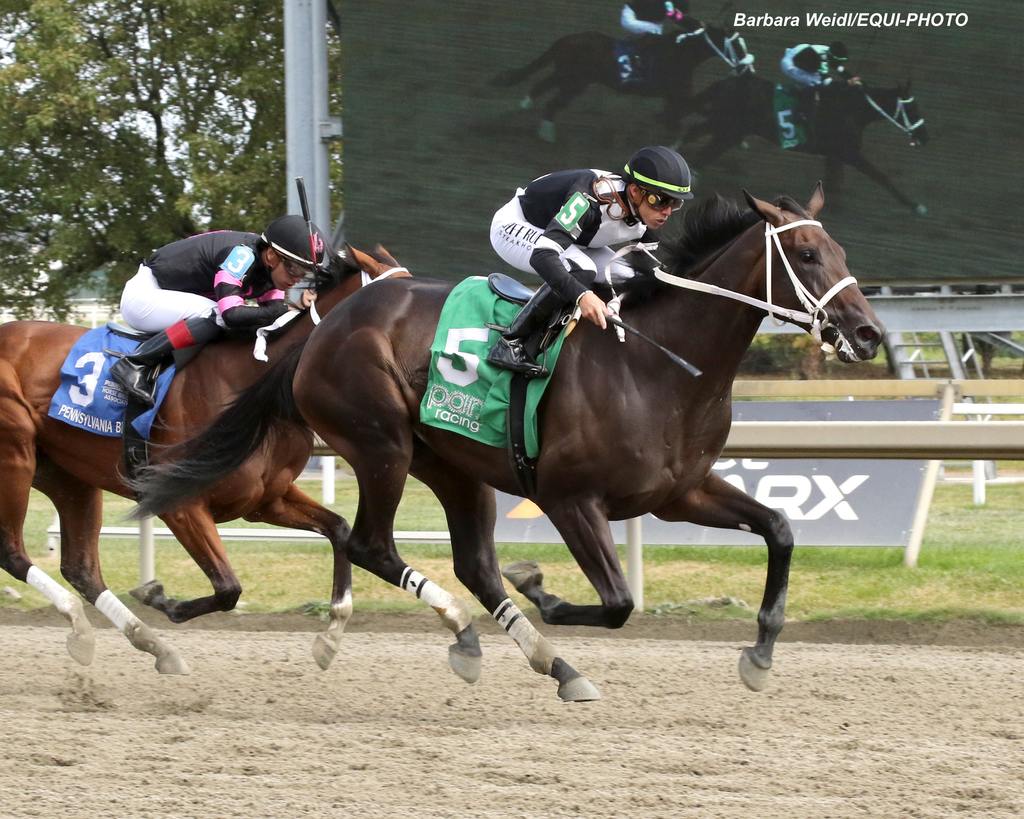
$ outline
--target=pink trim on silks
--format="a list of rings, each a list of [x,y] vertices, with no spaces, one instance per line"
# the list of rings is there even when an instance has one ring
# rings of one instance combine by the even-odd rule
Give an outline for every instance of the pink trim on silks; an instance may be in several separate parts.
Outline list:
[[[274,300],[283,300],[286,296],[285,292],[281,290],[276,289],[274,290],[268,291],[257,298],[257,302],[262,303]]]
[[[180,349],[190,347],[195,344],[195,340],[185,321],[181,320],[172,325],[165,330],[167,337],[174,349]]]
[[[217,305],[219,311],[222,315],[229,309],[245,304],[245,300],[239,296],[235,295],[231,295],[218,300]]]
[[[219,270],[216,274],[214,280],[214,286],[226,283],[237,287],[240,283],[240,279],[232,274],[224,270]]]

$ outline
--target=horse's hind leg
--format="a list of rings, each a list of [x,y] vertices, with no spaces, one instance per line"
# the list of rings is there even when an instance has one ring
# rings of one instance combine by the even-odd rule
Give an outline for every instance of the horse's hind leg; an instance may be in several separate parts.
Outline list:
[[[430,487],[444,508],[450,533],[456,575],[514,640],[523,652],[532,669],[559,682],[558,695],[563,701],[590,701],[601,698],[598,689],[564,660],[550,643],[535,628],[507,595],[503,585],[493,541],[495,507],[493,490],[457,472],[424,453],[416,462],[414,473]]]
[[[94,656],[95,643],[92,627],[85,616],[81,600],[32,563],[24,547],[23,530],[31,486],[36,468],[35,437],[13,434],[9,427],[18,417],[13,414],[4,414],[6,402],[0,402],[0,414],[7,429],[0,430],[0,461],[4,466],[5,487],[0,496],[0,566],[17,579],[27,583],[44,595],[69,622],[71,627],[66,643],[68,652],[75,661],[83,665],[91,664]]]
[[[241,594],[241,585],[229,562],[214,521],[206,503],[201,501],[162,515],[170,530],[210,581],[214,591],[213,595],[187,600],[165,596],[163,585],[154,580],[132,590],[131,594],[143,603],[164,613],[172,622],[179,623],[216,611],[229,611],[234,608]]]
[[[758,638],[755,647],[743,649],[739,663],[739,672],[742,680],[751,690],[762,690],[766,684],[771,667],[774,644],[784,624],[786,598],[791,558],[794,543],[791,528],[783,515],[763,505],[715,474],[710,474],[700,486],[687,493],[679,500],[654,512],[659,518],[671,521],[688,521],[699,525],[748,531],[764,537],[768,548],[768,565],[764,595],[758,615]]]
[[[107,587],[102,577],[98,552],[98,540],[102,517],[102,497],[100,489],[87,485],[52,464],[39,468],[36,484],[54,503],[61,520],[61,571],[70,584],[102,614],[113,623],[135,648],[155,656],[155,668],[162,674],[186,674],[190,672],[185,661],[121,602]]]
[[[266,522],[279,526],[318,532],[330,541],[333,554],[333,582],[329,624],[325,632],[318,634],[314,640],[313,655],[320,668],[326,670],[339,651],[342,635],[353,610],[351,565],[347,553],[347,542],[351,531],[347,522],[341,517],[317,503],[292,483],[285,495],[260,508],[246,519]]]
[[[534,562],[522,562],[505,567],[504,574],[517,590],[538,607],[544,622],[555,625],[581,625],[617,628],[623,626],[633,609],[632,597],[622,571],[606,516],[593,500],[545,504],[544,510],[561,535],[580,567],[599,595],[602,605],[585,605],[573,604],[545,591],[542,585],[543,576]]]

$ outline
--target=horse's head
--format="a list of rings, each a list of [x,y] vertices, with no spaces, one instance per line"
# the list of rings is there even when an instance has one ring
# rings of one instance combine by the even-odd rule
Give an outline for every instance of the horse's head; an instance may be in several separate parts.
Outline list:
[[[897,86],[897,97],[895,118],[908,132],[911,147],[923,146],[928,142],[928,133],[925,125],[925,121],[915,97],[911,91],[911,81]]]
[[[804,209],[786,197],[773,204],[758,199],[745,192],[748,204],[766,223],[766,301],[790,311],[788,317],[824,343],[823,349],[833,348],[841,361],[850,362],[871,359],[876,355],[883,331],[877,316],[858,288],[846,265],[846,252],[823,228],[817,217],[825,203],[820,181]]]

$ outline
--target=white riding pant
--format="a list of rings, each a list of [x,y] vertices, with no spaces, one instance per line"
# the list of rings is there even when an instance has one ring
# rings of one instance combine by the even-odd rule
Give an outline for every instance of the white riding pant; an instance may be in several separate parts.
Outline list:
[[[524,190],[520,189],[515,197],[496,212],[492,220],[490,238],[492,246],[501,259],[517,270],[538,275],[530,264],[530,258],[545,229],[529,223],[524,216],[519,198]],[[568,271],[570,259],[583,269],[596,272],[599,281],[605,281],[605,270],[615,253],[610,247],[585,247],[573,244],[558,255]],[[636,275],[634,269],[620,258],[612,262],[610,272],[614,286]]]
[[[181,320],[215,314],[218,324],[224,326],[214,300],[192,293],[162,289],[148,265],[141,264],[136,275],[125,284],[120,303],[121,315],[125,322],[135,329],[145,332],[159,332]]]

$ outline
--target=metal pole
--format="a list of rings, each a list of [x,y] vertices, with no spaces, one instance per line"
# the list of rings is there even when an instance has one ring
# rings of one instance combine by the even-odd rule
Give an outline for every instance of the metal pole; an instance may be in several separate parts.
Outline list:
[[[321,461],[322,489],[322,501],[325,506],[329,506],[335,504],[335,460],[334,456],[322,456]]]
[[[940,466],[942,460],[929,460],[925,468],[925,473],[916,507],[909,540],[904,553],[904,565],[911,568],[916,567]],[[940,421],[947,421],[951,419],[956,390],[953,382],[947,382],[943,387],[941,402]]]
[[[155,546],[153,518],[149,515],[140,520],[139,527],[139,538],[140,542],[139,557],[139,574],[140,584],[145,584],[155,579]]]

